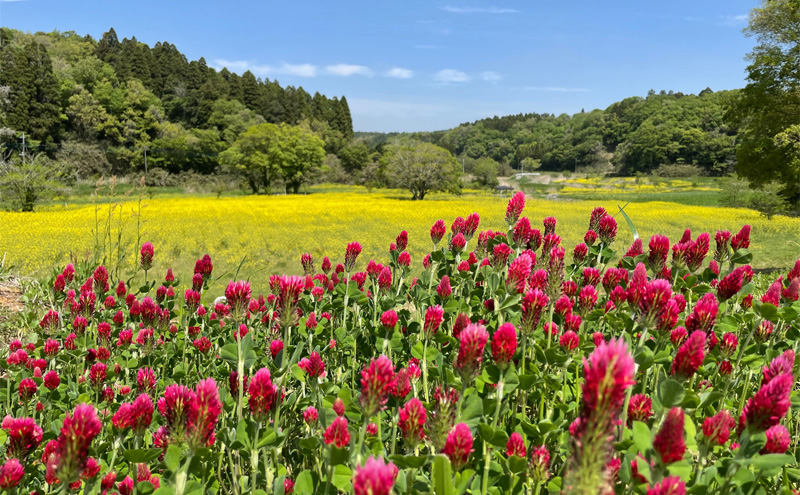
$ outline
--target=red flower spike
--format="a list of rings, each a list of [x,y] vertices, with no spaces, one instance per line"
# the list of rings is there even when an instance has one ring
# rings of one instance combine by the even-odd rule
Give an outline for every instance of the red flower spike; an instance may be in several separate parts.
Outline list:
[[[397,467],[392,463],[386,464],[384,460],[371,457],[362,465],[356,468],[352,482],[354,495],[389,495],[392,491],[396,479],[399,471]]]
[[[686,493],[685,483],[677,476],[669,476],[647,489],[647,495],[685,495]]]
[[[526,450],[523,438],[519,433],[515,432],[510,435],[510,436],[506,446],[506,456],[510,457],[513,456],[524,458],[526,457]]]
[[[686,450],[686,445],[684,436],[684,413],[681,408],[675,407],[668,412],[659,432],[655,436],[653,442],[653,446],[660,455],[663,463],[666,465],[682,460]]]
[[[461,376],[463,380],[468,383],[479,373],[483,358],[484,350],[488,340],[488,333],[483,325],[477,324],[470,324],[459,334],[460,342],[458,355],[454,364],[454,368]]]
[[[457,471],[463,468],[467,464],[469,456],[473,450],[473,437],[470,428],[464,423],[458,423],[450,433],[447,438],[444,448],[442,452],[450,459],[453,469]]]
[[[499,327],[492,337],[491,346],[492,356],[497,366],[502,369],[506,368],[511,361],[517,348],[517,334],[514,325],[510,323],[505,323]]]
[[[711,444],[722,445],[726,443],[730,436],[731,429],[736,426],[736,421],[727,410],[723,409],[715,415],[705,419],[702,428],[703,433],[706,438]]]
[[[425,437],[424,427],[427,420],[427,411],[421,401],[416,398],[411,398],[399,411],[399,421],[398,425],[402,434],[404,440],[409,449],[413,450]]]
[[[337,416],[326,430],[324,433],[324,440],[325,444],[333,444],[338,448],[343,448],[350,444],[350,436],[347,419],[342,416]]]

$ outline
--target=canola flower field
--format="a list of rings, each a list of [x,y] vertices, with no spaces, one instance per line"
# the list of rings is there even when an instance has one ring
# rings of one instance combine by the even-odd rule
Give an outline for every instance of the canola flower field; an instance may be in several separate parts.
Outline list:
[[[66,262],[92,259],[94,253],[106,252],[108,265],[122,253],[132,265],[139,244],[149,241],[160,246],[161,257],[154,262],[157,269],[166,268],[167,259],[177,276],[190,277],[194,261],[205,253],[213,253],[220,273],[229,272],[231,277],[238,267],[254,281],[265,280],[272,273],[297,273],[301,271],[300,256],[306,252],[320,258],[324,256],[338,257],[348,242],[361,241],[366,258],[378,258],[390,248],[384,240],[393,238],[401,229],[410,232],[409,251],[416,262],[430,249],[429,228],[439,218],[454,218],[467,212],[478,212],[484,228],[505,231],[501,216],[509,198],[484,195],[434,195],[423,201],[408,201],[400,191],[367,192],[364,188],[353,187],[300,196],[178,197],[130,200],[118,203],[52,205],[33,213],[0,213],[0,255],[22,275],[41,275]],[[750,224],[753,230],[753,246],[760,254],[753,267],[782,269],[790,266],[800,253],[800,218],[777,217],[769,221],[753,210],[712,207],[690,206],[666,202],[629,203],[625,210],[645,242],[654,233],[679,237],[687,227],[695,234],[729,228],[733,225]],[[526,212],[536,227],[541,229],[541,218],[557,215],[561,234],[566,244],[579,243],[586,229],[586,217],[593,207],[602,206],[612,213],[618,212],[617,201],[557,201],[529,199]],[[634,238],[622,215],[617,215],[620,245],[629,246]]]

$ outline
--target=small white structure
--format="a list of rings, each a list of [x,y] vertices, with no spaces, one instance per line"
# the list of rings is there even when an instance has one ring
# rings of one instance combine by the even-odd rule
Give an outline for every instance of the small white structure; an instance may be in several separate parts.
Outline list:
[[[535,172],[531,172],[533,173],[519,173],[515,174],[514,179],[518,181],[522,179],[524,177],[532,177],[541,176],[541,173]]]

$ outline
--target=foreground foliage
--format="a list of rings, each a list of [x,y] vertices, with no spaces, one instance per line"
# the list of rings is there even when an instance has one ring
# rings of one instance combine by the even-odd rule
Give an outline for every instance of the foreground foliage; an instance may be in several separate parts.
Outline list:
[[[2,437],[7,446],[0,488],[46,491],[71,489],[91,493],[294,493],[298,494],[479,493],[791,493],[800,486],[795,350],[798,335],[800,261],[763,291],[753,292],[749,225],[734,234],[721,230],[713,236],[686,231],[676,243],[661,235],[618,249],[617,220],[600,207],[592,210],[584,240],[567,253],[554,217],[545,217],[541,231],[522,215],[526,202],[520,192],[508,203],[503,231],[478,231],[481,220],[477,213],[455,219],[449,230],[441,219],[429,229],[433,248],[414,271],[405,230],[391,244],[384,265],[364,258],[358,241],[347,244],[341,264],[302,255],[303,276],[272,276],[265,294],[256,296],[247,280],[228,281],[224,298],[211,299],[210,288],[221,279],[209,255],[197,260],[192,276],[154,278],[153,262],[162,255],[148,242],[138,252],[140,284],[111,278],[105,266],[67,266],[49,279],[48,307],[36,332],[10,344],[0,395],[6,415]]]

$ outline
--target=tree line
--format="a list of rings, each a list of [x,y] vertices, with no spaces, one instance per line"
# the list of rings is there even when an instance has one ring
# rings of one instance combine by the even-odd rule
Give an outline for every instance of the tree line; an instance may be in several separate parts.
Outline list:
[[[248,70],[239,76],[225,68],[219,71],[207,65],[204,59],[190,61],[172,43],[160,42],[151,47],[133,37],[120,40],[112,28],[98,40],[72,32],[26,33],[3,27],[0,31],[0,86],[7,88],[0,102],[0,137],[6,150],[20,149],[22,133],[26,135],[29,148],[54,156],[66,150],[82,158],[71,164],[83,175],[102,173],[124,174],[142,170],[145,164],[145,151],[149,151],[149,166],[175,173],[186,171],[211,173],[219,169],[221,156],[247,128],[262,124],[302,126],[323,138],[326,151],[334,154],[353,137],[352,121],[346,97],[329,98],[317,92],[311,95],[301,87],[281,86],[278,81],[258,78]]]

